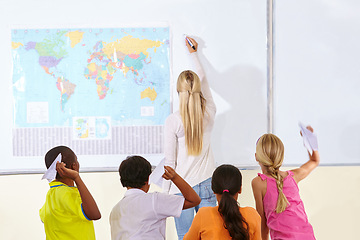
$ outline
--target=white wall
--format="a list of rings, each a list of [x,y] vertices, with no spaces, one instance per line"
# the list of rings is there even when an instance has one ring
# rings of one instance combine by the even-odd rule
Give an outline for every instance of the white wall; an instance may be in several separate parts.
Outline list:
[[[172,79],[173,83],[181,71],[190,67],[190,62],[188,58],[183,36],[184,33],[194,36],[199,43],[199,54],[211,87],[217,107],[216,123],[213,132],[213,146],[214,154],[218,162],[232,163],[239,166],[246,166],[253,165],[252,157],[253,145],[259,135],[265,132],[267,124],[266,111],[266,71],[267,67],[266,58],[266,0],[227,0],[225,4],[217,0],[136,0],[104,0],[100,2],[96,0],[71,0],[57,1],[39,0],[33,1],[21,0],[17,1],[3,0],[0,3],[0,52],[3,53],[0,62],[2,69],[1,82],[3,91],[0,95],[0,102],[7,103],[13,99],[12,88],[11,29],[96,28],[120,28],[126,26],[150,27],[164,22],[170,25],[171,37]],[[0,171],[13,172],[21,170],[30,171],[45,169],[43,162],[43,156],[30,157],[14,157],[12,153],[12,129],[8,126],[13,126],[13,113],[12,104],[3,104],[2,109],[3,115],[0,119],[0,145],[4,146],[0,163]],[[79,160],[82,164],[83,169],[97,167],[116,167],[124,156],[109,155],[97,157],[78,155]],[[173,106],[174,110],[178,109],[177,95],[174,84],[172,87],[174,99]],[[159,155],[158,160],[163,157]]]
[[[359,165],[360,161],[360,93],[360,73],[359,69],[360,61],[360,34],[359,30],[360,16],[360,2],[352,0],[333,0],[329,1],[319,0],[288,0],[286,1],[276,1],[275,10],[275,92],[274,96],[275,114],[275,132],[285,144],[287,164],[292,163],[300,163],[307,155],[302,146],[302,141],[299,141],[299,129],[297,125],[299,121],[312,125],[319,138],[319,147],[321,151],[323,160],[321,164],[326,165]]]
[[[360,207],[359,201],[360,197],[360,167],[319,167],[306,179],[299,185],[302,198],[311,224],[313,225],[317,240],[355,239],[358,234]],[[45,239],[44,229],[38,215],[38,211],[44,202],[48,186],[47,181],[40,181],[41,175],[22,175],[0,176],[0,239],[8,240],[29,239]],[[120,183],[118,173],[114,172],[107,173],[82,173],[81,175],[97,202],[102,214],[102,218],[95,222],[96,237],[100,240],[110,240],[110,226],[108,220],[111,209],[123,197],[124,191]],[[255,206],[251,188],[251,179],[256,176],[257,170],[243,170],[243,192],[240,196],[239,201],[242,206]],[[172,240],[177,239],[174,221],[169,219],[167,229],[167,239]]]

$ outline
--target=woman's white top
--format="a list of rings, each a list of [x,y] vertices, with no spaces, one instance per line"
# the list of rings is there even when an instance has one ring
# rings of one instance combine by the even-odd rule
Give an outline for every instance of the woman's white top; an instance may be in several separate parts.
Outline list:
[[[202,67],[199,61],[197,52],[189,54],[192,58],[195,70],[201,81],[201,90],[203,95],[206,100],[206,108],[203,125],[204,129],[203,140],[203,145],[202,152],[197,156],[188,155],[185,140],[184,129],[180,113],[178,111],[169,115],[165,122],[165,140],[164,138],[165,146],[165,165],[170,166],[183,178],[188,182],[190,186],[194,186],[211,177],[215,167],[215,162],[210,143],[211,137],[211,133],[213,128],[216,111],[216,107],[206,78]],[[179,189],[170,181],[164,181],[163,189],[171,194],[180,193]]]

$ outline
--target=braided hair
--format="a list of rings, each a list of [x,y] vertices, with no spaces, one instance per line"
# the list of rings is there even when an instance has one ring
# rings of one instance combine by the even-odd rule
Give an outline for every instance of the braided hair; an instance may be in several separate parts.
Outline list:
[[[277,188],[279,193],[277,203],[276,210],[275,208],[276,213],[280,213],[284,211],[289,204],[288,200],[283,192],[283,177],[279,174],[279,169],[283,162],[284,156],[284,146],[282,142],[278,137],[273,134],[265,134],[259,138],[256,148],[256,158],[263,166],[267,168],[268,172],[276,181]]]

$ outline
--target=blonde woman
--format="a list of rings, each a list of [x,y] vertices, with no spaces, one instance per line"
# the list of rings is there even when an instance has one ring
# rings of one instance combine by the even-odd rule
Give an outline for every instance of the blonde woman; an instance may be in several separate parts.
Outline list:
[[[211,189],[211,177],[215,167],[215,163],[210,144],[211,134],[213,128],[216,109],[207,80],[198,58],[197,51],[198,44],[193,38],[187,38],[191,42],[194,48],[190,46],[188,41],[185,41],[191,57],[194,63],[196,73],[190,70],[184,71],[179,75],[177,83],[177,91],[179,95],[179,111],[172,114],[166,119],[165,126],[165,154],[166,160],[165,164],[171,167],[190,184],[202,199],[201,204],[193,208],[184,210],[179,218],[175,218],[175,222],[178,236],[180,240],[182,240],[185,234],[189,229],[193,220],[195,211],[204,206],[216,206],[216,198]],[[173,184],[166,182],[164,187],[171,194],[180,194],[179,189]]]
[[[280,171],[284,156],[284,147],[282,141],[276,136],[272,134],[265,134],[258,139],[256,150],[256,158],[262,170],[263,174],[258,173],[258,177],[253,179],[252,186],[256,204],[256,208],[261,218],[261,232],[263,240],[267,240],[270,231],[271,239],[289,239],[315,240],[313,229],[309,222],[305,212],[304,205],[299,195],[298,182],[308,176],[312,170],[318,166],[320,159],[318,151],[313,151],[312,155],[309,154],[310,159],[299,168],[289,171]],[[314,131],[310,126],[306,127],[311,131]]]

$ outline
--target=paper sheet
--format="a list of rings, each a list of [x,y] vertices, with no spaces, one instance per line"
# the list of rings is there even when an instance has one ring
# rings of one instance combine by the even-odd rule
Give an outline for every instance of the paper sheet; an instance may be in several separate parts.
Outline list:
[[[54,180],[56,177],[57,172],[56,169],[56,164],[57,162],[61,162],[61,155],[62,157],[61,153],[60,153],[53,162],[48,169],[44,174],[42,178],[43,179],[41,180],[46,179],[50,182]]]
[[[165,162],[165,158],[163,158],[157,166],[150,175],[149,178],[149,184],[153,183],[160,187],[162,187],[163,181],[164,180],[163,177],[162,177],[165,172],[164,168]]]
[[[301,132],[302,135],[305,148],[309,151],[309,152],[312,156],[313,151],[317,151],[318,149],[318,143],[316,134],[307,129],[305,125],[299,122],[299,124]]]

